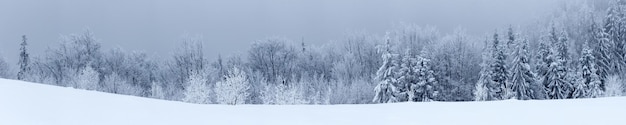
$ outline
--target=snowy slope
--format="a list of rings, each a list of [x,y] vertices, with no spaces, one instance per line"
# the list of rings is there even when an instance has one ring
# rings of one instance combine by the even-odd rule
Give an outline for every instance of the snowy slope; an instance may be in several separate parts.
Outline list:
[[[39,84],[12,80],[0,79],[0,125],[143,125],[230,125],[234,124],[259,125],[298,125],[307,124],[330,125],[379,125],[400,124],[404,125],[427,124],[448,124],[452,125],[465,124],[517,124],[521,125],[536,124],[579,124],[583,125],[592,124],[602,125],[619,124],[626,124],[626,97],[612,98],[546,101],[519,101],[513,100],[489,102],[453,102],[408,103],[390,104],[351,105],[295,105],[287,106],[265,105],[239,105],[235,106],[221,105],[203,105],[119,95]]]

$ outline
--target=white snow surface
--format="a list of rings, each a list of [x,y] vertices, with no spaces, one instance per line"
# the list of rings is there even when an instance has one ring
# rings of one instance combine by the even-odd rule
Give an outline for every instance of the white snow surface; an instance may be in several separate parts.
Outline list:
[[[480,102],[436,102],[414,103],[376,104],[344,105],[214,105],[195,104],[105,93],[12,80],[0,79],[0,125],[239,125],[306,125],[311,124],[322,125],[455,125],[477,124],[508,125],[535,125],[542,124],[559,125],[563,124],[598,125],[626,124],[626,97],[619,97],[588,99],[519,101],[515,100]]]

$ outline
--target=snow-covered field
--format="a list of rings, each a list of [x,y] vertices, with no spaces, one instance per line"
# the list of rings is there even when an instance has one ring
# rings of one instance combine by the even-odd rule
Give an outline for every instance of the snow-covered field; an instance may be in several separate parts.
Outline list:
[[[601,125],[621,125],[626,124],[626,97],[571,100],[528,101],[509,100],[505,101],[481,102],[444,102],[350,105],[238,105],[234,106],[226,105],[203,105],[111,94],[99,92],[82,90],[12,80],[0,79],[0,125],[144,125],[231,125],[235,124],[258,125],[301,125],[305,124],[330,125],[389,125],[393,124],[402,125],[443,125],[447,124],[454,125],[468,124],[521,125],[547,124],[556,125],[562,124]]]

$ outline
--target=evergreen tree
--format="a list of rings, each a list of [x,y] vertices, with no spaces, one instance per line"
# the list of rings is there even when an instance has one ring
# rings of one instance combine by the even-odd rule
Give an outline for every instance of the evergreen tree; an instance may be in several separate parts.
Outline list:
[[[528,44],[526,40],[522,40],[524,41],[517,47],[517,51],[514,53],[515,57],[513,61],[513,66],[511,70],[512,75],[511,76],[511,85],[510,87],[512,94],[516,99],[523,100],[536,99],[535,94],[532,88],[533,85],[536,84],[535,78],[535,74],[531,70],[527,53],[527,48]]]
[[[626,55],[625,45],[626,35],[626,25],[624,17],[624,1],[611,1],[610,5],[611,5],[608,9],[607,16],[605,17],[604,32],[607,33],[609,41],[613,44],[612,50],[611,67],[613,69],[613,73],[619,73],[623,72],[624,68],[625,68],[626,64],[624,56]]]
[[[405,54],[403,55],[399,71],[398,72],[398,77],[399,75],[397,88],[399,92],[399,98],[398,96],[399,101],[414,101],[416,96],[415,95],[415,94],[411,89],[412,86],[417,83],[417,79],[416,78],[418,74],[416,73],[418,68],[416,67],[417,65],[417,59],[412,56],[410,52],[412,51],[408,50],[407,50]]]
[[[427,52],[423,51],[421,56],[417,57],[417,63],[415,67],[414,67],[416,72],[417,80],[415,84],[412,84],[410,88],[411,88],[410,93],[412,96],[411,101],[432,101],[436,95],[438,91],[435,91],[435,86],[437,85],[437,81],[435,78],[434,72],[430,67],[430,60],[426,58],[425,57],[425,53]]]
[[[482,62],[480,65],[481,67],[480,76],[476,84],[476,89],[474,92],[474,100],[477,101],[484,101],[495,100],[495,97],[490,96],[493,95],[488,87],[491,84],[492,80],[491,75],[492,77],[490,66],[491,61],[491,56],[490,51],[489,42],[485,42],[486,46],[485,45],[485,50],[483,50],[482,57]]]
[[[582,81],[582,80],[577,81],[579,82],[574,83],[574,91],[572,93],[572,98],[587,98],[589,93],[588,92],[588,86],[585,85]],[[581,79],[583,78],[578,78]]]
[[[549,60],[552,60],[548,68],[546,75],[543,80],[545,87],[546,85],[547,98],[550,99],[563,99],[568,98],[570,91],[571,86],[570,85],[566,79],[567,75],[566,71],[566,67],[564,66],[564,62],[562,59],[558,58],[558,55],[557,48],[552,48],[551,51],[551,55],[548,56]]]
[[[20,67],[20,69],[17,75],[17,79],[19,80],[23,80],[25,79],[25,75],[30,71],[29,62],[30,58],[29,57],[29,53],[28,55],[26,47],[27,45],[27,39],[25,35],[23,35],[22,38],[22,42],[20,45],[20,56],[18,64]]]
[[[507,55],[512,55],[516,52],[517,48],[518,40],[517,35],[514,31],[512,27],[513,26],[509,26],[507,33],[506,48],[507,51],[506,52]],[[509,62],[511,62],[515,59],[511,58],[507,58],[507,63],[511,64],[513,64]],[[509,64],[508,67],[511,67]]]
[[[498,39],[498,35],[499,34],[495,33],[493,38],[492,51],[492,58],[494,59],[491,65],[492,73],[492,81],[493,81],[489,86],[490,91],[494,91],[496,93],[492,93],[490,94],[495,94],[494,97],[495,97],[499,100],[508,98],[506,96],[507,87],[508,73],[508,71],[506,65],[506,56],[505,51],[500,42]]]
[[[507,34],[508,36],[507,42],[506,44],[508,49],[512,50],[516,41],[516,37],[513,30],[512,26],[509,26]]]
[[[536,62],[535,67],[538,77],[542,78],[546,76],[547,74],[547,70],[552,61],[548,58],[551,53],[550,49],[549,44],[547,44],[545,40],[541,40],[539,43],[539,48],[536,57]],[[537,80],[541,80],[543,79],[539,79]],[[542,83],[544,82],[539,81]]]
[[[593,55],[593,50],[590,49],[587,42],[585,42],[583,46],[582,55],[580,59],[579,60],[580,65],[579,82],[576,83],[576,88],[574,92],[574,98],[599,97],[599,95],[602,95],[602,91],[600,87],[601,82],[597,70],[595,61],[595,57]]]
[[[390,49],[391,43],[388,32],[385,37],[385,45],[379,48],[379,50],[382,54],[383,61],[382,65],[379,69],[376,74],[376,79],[380,81],[374,89],[375,93],[375,98],[374,96],[373,102],[378,103],[384,103],[397,102],[398,100],[395,95],[398,90],[395,85],[397,82],[396,76],[395,74],[397,70],[397,54],[392,54]]]
[[[548,99],[561,99],[570,98],[573,91],[573,86],[571,83],[574,81],[573,76],[569,71],[568,67],[569,61],[569,56],[567,44],[568,39],[564,32],[557,33],[556,28],[552,26],[548,36],[546,38],[551,44],[550,50],[548,54],[547,59],[543,61],[545,64],[549,64],[543,78],[542,82],[546,89]]]
[[[600,26],[599,28],[595,22],[592,22],[590,30],[591,37],[589,40],[593,42],[588,44],[594,44],[593,53],[593,57],[595,57],[595,64],[597,67],[597,74],[599,75],[601,83],[600,82],[600,87],[603,91],[604,89],[604,84],[612,69],[611,64],[612,66],[612,51],[613,43],[609,41],[608,36]]]

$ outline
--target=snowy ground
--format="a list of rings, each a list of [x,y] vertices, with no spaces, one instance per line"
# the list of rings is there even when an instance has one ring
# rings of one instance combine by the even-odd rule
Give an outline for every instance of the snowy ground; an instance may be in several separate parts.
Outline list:
[[[519,101],[513,100],[489,102],[438,102],[358,105],[292,105],[288,106],[266,105],[239,105],[235,106],[223,105],[203,105],[111,94],[99,92],[74,89],[12,80],[0,79],[0,125],[144,125],[231,125],[235,124],[258,125],[301,125],[306,124],[329,125],[388,125],[392,124],[413,125],[417,124],[440,125],[480,124],[509,125],[550,124],[554,125],[563,124],[599,125],[626,124],[626,97],[573,100],[529,101]]]

